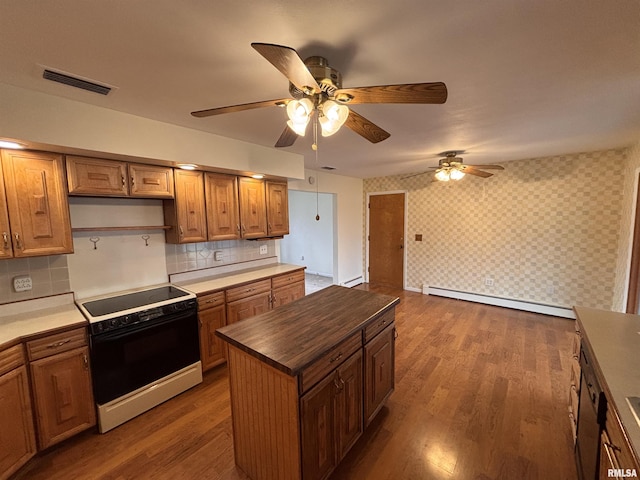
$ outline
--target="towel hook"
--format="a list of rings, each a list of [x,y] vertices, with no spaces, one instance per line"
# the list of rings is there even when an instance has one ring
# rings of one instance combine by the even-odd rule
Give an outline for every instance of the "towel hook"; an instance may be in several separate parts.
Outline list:
[[[90,237],[89,239],[94,245],[94,250],[97,250],[97,244],[100,240],[100,237]]]
[[[149,246],[148,241],[150,237],[149,235],[145,234],[146,235],[142,235],[141,237],[145,242],[145,246]]]

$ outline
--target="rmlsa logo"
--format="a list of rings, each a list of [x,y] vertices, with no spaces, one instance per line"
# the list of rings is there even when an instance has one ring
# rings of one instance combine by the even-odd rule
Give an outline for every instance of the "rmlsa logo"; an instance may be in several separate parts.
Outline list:
[[[608,477],[619,478],[637,478],[638,476],[636,470],[637,469],[608,469]]]

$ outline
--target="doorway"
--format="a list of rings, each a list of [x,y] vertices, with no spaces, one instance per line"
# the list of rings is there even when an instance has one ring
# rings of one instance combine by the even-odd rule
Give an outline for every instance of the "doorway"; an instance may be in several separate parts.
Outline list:
[[[640,191],[640,173],[636,170],[636,177],[634,189],[635,193],[633,227],[633,231],[631,247],[631,253],[626,308],[626,313],[636,314],[640,313]]]
[[[368,205],[367,260],[368,266],[367,270],[369,283],[390,286],[398,288],[404,288],[405,255],[405,228],[406,196],[405,192],[391,192],[376,194],[368,194]]]

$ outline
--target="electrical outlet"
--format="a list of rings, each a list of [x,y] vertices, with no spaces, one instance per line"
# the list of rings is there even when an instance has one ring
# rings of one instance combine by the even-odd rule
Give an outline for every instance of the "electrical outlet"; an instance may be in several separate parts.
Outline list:
[[[19,276],[13,278],[13,285],[15,292],[20,292],[32,290],[32,280],[30,276]]]
[[[268,249],[267,245],[260,245],[259,249],[259,253],[260,255],[264,255],[268,253]]]
[[[493,278],[486,277],[484,281],[486,287],[487,286],[494,286],[494,282]]]
[[[222,261],[223,258],[222,257],[223,252],[221,251],[214,251],[214,261]]]

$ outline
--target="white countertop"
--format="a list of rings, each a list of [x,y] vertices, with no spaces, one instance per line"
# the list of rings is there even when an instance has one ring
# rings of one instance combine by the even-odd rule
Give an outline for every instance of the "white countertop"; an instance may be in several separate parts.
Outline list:
[[[0,346],[14,342],[28,336],[74,325],[86,325],[87,321],[73,302],[73,295],[69,294],[30,301],[20,302],[0,306]]]
[[[243,270],[239,270],[235,272],[212,276],[186,281],[174,281],[173,284],[195,293],[196,295],[211,291],[221,290],[237,285],[258,280],[304,268],[304,266],[279,263],[262,267]]]
[[[640,451],[640,427],[626,401],[626,396],[640,396],[640,316],[636,315],[606,311],[583,307],[575,307],[576,314],[582,327],[582,334],[587,340],[600,372],[606,383],[604,387],[610,394],[609,403],[613,402],[626,431],[637,458]]]

